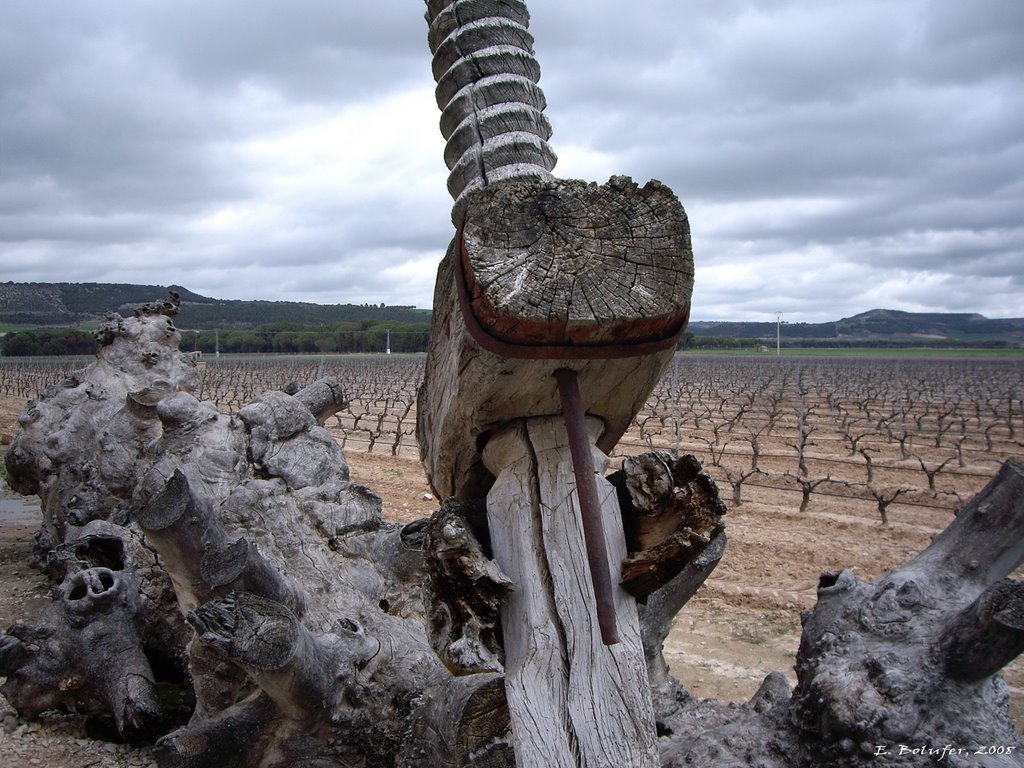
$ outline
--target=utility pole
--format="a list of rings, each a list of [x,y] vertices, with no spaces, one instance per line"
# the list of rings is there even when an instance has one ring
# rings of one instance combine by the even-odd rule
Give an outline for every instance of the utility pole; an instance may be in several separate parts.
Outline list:
[[[777,356],[781,356],[781,346],[780,342],[781,336],[781,319],[784,313],[780,312],[776,312],[777,320]]]
[[[390,341],[390,329],[386,329],[386,354],[389,355],[391,354]]]

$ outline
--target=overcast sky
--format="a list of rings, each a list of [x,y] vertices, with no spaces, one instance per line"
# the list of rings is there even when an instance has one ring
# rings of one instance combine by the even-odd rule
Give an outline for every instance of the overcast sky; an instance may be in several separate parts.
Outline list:
[[[1024,2],[1017,0],[532,0],[529,4],[560,177],[604,181],[613,174],[659,179],[674,189],[690,216],[696,265],[693,319],[831,320],[870,309],[977,312],[993,317],[1024,317]],[[0,32],[0,280],[178,284],[211,297],[430,306],[436,267],[452,234],[422,0],[6,0]]]

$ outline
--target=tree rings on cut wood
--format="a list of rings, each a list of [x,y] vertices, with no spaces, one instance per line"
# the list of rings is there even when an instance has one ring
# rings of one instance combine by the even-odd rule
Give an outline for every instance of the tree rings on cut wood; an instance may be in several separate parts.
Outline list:
[[[462,267],[473,313],[482,328],[500,341],[522,345],[615,345],[659,341],[680,332],[688,317],[693,280],[693,260],[687,216],[673,192],[658,181],[640,187],[627,177],[615,176],[602,186],[575,180],[518,180],[492,185],[472,194],[463,227]]]

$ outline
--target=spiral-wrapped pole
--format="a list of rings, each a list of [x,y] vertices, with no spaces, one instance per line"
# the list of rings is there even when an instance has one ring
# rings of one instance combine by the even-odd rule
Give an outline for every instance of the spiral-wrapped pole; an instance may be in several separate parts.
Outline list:
[[[447,187],[454,200],[453,221],[459,220],[469,192],[507,178],[551,178],[557,157],[547,143],[552,129],[543,112],[546,102],[538,83],[541,70],[532,50],[533,38],[528,30],[529,12],[521,0],[427,0],[428,44],[432,53],[437,103],[442,112],[440,128],[446,142],[445,161],[450,171]]]

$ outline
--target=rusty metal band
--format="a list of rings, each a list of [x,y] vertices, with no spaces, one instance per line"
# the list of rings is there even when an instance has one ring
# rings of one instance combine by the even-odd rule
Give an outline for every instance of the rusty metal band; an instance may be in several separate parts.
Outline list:
[[[596,603],[596,614],[602,640],[606,646],[619,643],[616,621],[614,594],[609,567],[609,558],[596,479],[592,450],[585,423],[585,416],[576,371],[563,368],[554,372],[559,391],[575,478],[587,556]]]
[[[463,321],[472,339],[484,350],[505,358],[522,359],[534,359],[595,360],[641,357],[677,346],[686,328],[686,317],[682,321],[679,329],[671,335],[662,339],[636,343],[621,344],[565,345],[532,345],[518,344],[497,338],[482,327],[473,312],[469,297],[467,280],[465,272],[468,261],[464,238],[464,230],[467,214],[464,213],[456,234],[457,243],[454,268],[458,301]]]

